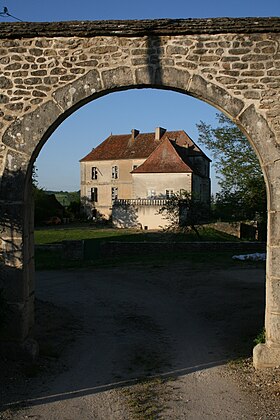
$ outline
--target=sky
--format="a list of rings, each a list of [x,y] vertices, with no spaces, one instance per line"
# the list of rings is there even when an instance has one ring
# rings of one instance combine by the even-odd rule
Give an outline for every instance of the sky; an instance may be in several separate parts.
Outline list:
[[[41,151],[36,161],[38,176],[39,186],[47,190],[79,191],[79,160],[106,138],[112,133],[117,134],[129,133],[133,127],[143,132],[152,132],[156,127],[160,126],[170,130],[185,130],[196,143],[198,136],[196,124],[202,121],[215,126],[217,110],[206,103],[182,94],[168,91],[149,89],[133,89],[123,92],[111,93],[84,106],[66,119],[50,137]],[[253,17],[280,16],[280,0],[237,0],[228,2],[224,0],[203,0],[199,1],[181,0],[143,0],[136,2],[132,0],[104,0],[100,1],[88,0],[56,0],[40,1],[36,0],[26,1],[0,0],[0,13],[6,6],[10,14],[24,21],[50,21],[136,19],[185,18],[238,17]],[[214,194],[218,189],[215,170],[211,170],[212,184]],[[11,22],[16,21],[10,17],[0,16],[0,22]],[[208,154],[210,153],[202,146],[203,150]]]

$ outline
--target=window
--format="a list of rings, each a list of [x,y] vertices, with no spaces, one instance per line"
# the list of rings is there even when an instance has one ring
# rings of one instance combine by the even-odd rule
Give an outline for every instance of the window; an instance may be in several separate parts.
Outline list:
[[[116,187],[112,187],[111,190],[111,195],[112,201],[117,200],[118,198],[118,188]]]
[[[166,190],[166,198],[168,199],[172,198],[172,197],[174,194],[173,190]]]
[[[92,171],[91,178],[92,180],[96,180],[97,178],[97,167],[92,167]]]
[[[153,189],[149,189],[147,195],[148,198],[155,198],[156,196],[156,191]]]
[[[98,189],[96,187],[92,187],[94,188],[91,188],[91,201],[96,202],[98,201]]]
[[[118,166],[113,166],[112,169],[112,179],[118,179]]]

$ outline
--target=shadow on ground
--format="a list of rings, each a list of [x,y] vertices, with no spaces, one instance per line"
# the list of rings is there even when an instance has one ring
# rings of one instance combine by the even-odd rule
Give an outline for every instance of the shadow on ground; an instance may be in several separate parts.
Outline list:
[[[251,355],[254,339],[262,328],[264,316],[264,269],[247,266],[224,269],[193,268],[187,261],[171,265],[137,265],[128,267],[38,272],[37,277],[37,336],[41,349],[41,357],[36,365],[24,366],[26,378],[16,375],[13,382],[8,374],[5,380],[7,385],[1,396],[2,410],[19,405],[26,407],[74,398],[102,392],[106,390],[126,386],[148,377],[172,378],[226,363],[230,360]]]

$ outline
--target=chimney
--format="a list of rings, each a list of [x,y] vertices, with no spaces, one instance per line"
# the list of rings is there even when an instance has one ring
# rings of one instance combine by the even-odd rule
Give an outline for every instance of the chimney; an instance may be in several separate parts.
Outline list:
[[[155,140],[160,140],[160,139],[162,136],[166,131],[167,130],[161,127],[156,127],[155,132]]]
[[[132,140],[136,140],[135,139],[139,133],[139,130],[135,129],[132,129],[131,132],[131,136]]]

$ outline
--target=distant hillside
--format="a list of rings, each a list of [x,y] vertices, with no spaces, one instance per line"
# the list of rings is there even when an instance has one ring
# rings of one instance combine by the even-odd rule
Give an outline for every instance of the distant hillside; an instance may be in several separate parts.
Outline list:
[[[63,191],[45,191],[46,194],[54,194],[56,198],[61,205],[65,207],[69,206],[71,202],[78,202],[80,198],[80,191],[71,192]]]

